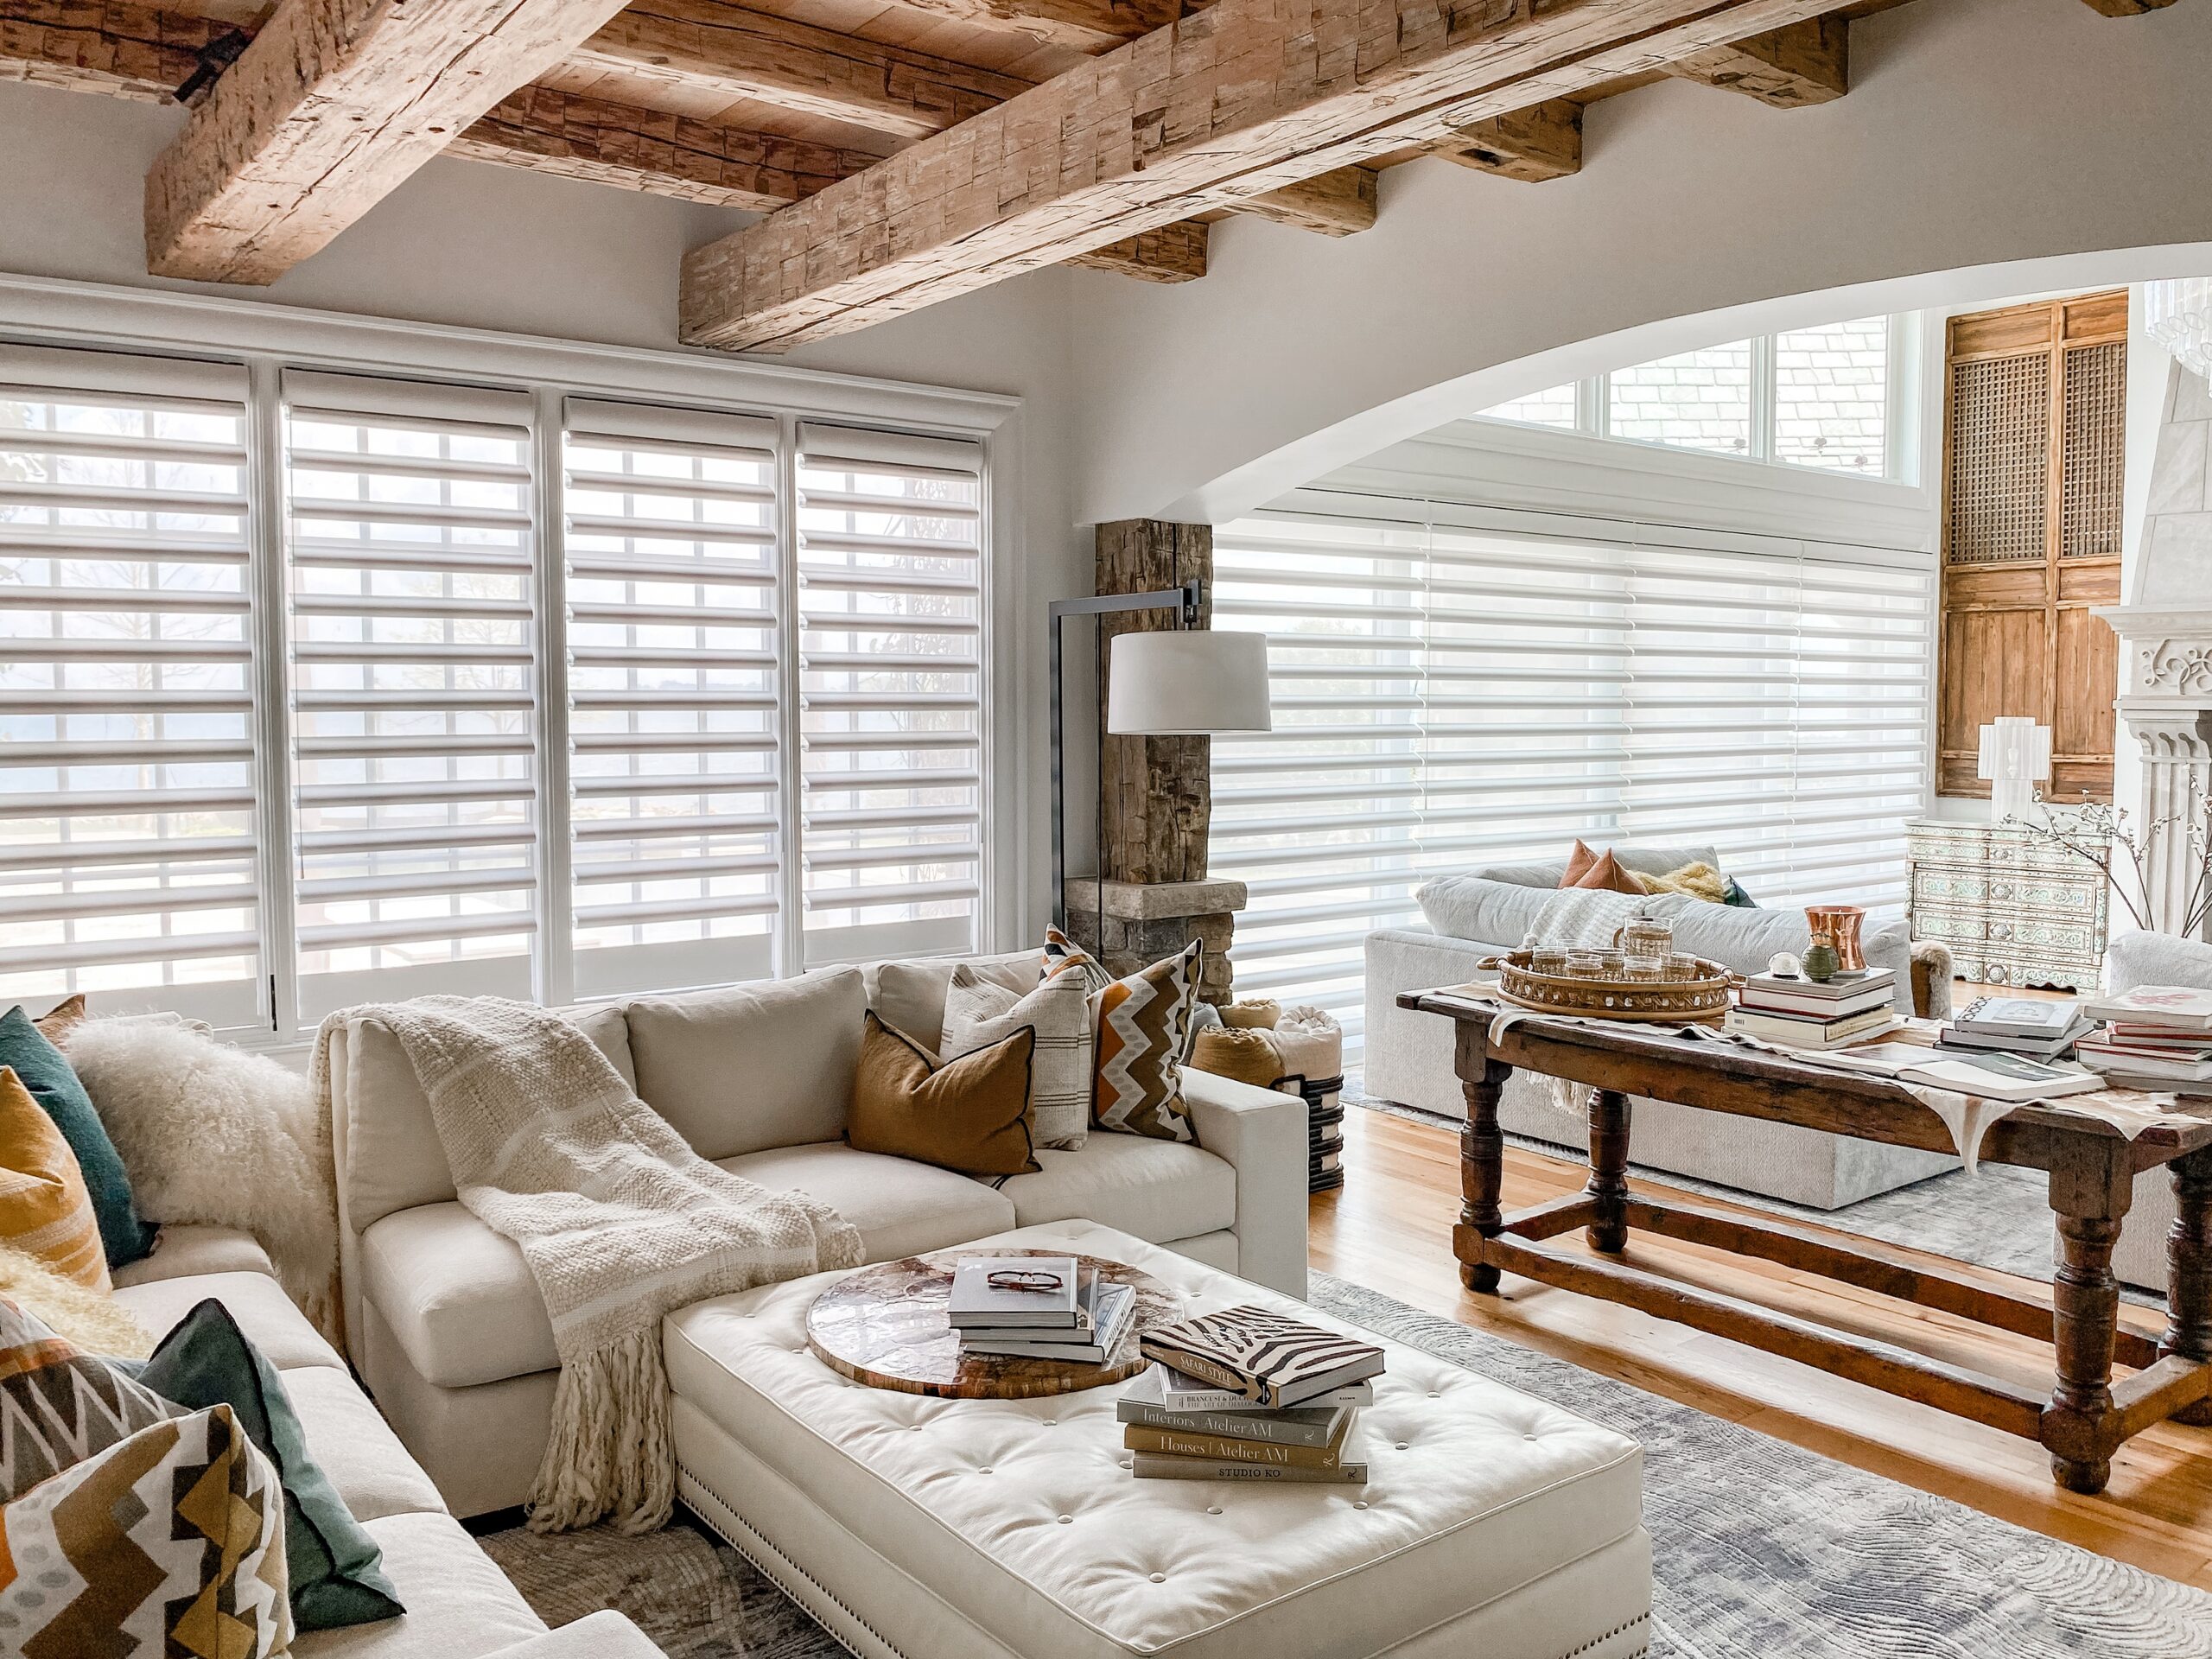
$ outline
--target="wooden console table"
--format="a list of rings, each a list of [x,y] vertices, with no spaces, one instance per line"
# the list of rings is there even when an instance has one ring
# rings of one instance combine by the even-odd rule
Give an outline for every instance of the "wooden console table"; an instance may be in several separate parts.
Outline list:
[[[1631,1095],[1943,1154],[1955,1150],[1942,1121],[1901,1085],[1879,1077],[1839,1074],[1787,1057],[1625,1025],[1603,1027],[1527,1014],[1491,1044],[1492,1007],[1448,991],[1402,995],[1398,1004],[1456,1020],[1456,1063],[1469,1113],[1462,1140],[1463,1210],[1452,1239],[1463,1282],[1476,1293],[1495,1293],[1502,1270],[1637,1308],[2039,1441],[2050,1452],[2055,1479],[2075,1492],[2101,1491],[2117,1446],[2161,1420],[2212,1425],[2212,1121],[2161,1119],[2132,1141],[2108,1122],[2054,1105],[2018,1106],[1984,1133],[1981,1161],[2045,1170],[2062,1250],[2050,1306],[1944,1274],[1874,1245],[1847,1248],[1785,1224],[1764,1224],[1693,1205],[1662,1205],[1631,1194],[1627,1185]],[[1999,1379],[1603,1258],[1624,1251],[1631,1228],[1771,1262],[2054,1344],[2056,1381],[2048,1399]],[[1500,1209],[1503,1142],[1497,1116],[1501,1090],[1515,1068],[1590,1085],[1590,1173],[1586,1191],[1507,1216]],[[2121,1327],[2110,1257],[2139,1171],[2171,1165],[2178,1213],[2170,1236],[2169,1324],[2160,1342]],[[1582,1227],[1597,1258],[1546,1243]],[[2115,1363],[2133,1373],[2114,1382]]]

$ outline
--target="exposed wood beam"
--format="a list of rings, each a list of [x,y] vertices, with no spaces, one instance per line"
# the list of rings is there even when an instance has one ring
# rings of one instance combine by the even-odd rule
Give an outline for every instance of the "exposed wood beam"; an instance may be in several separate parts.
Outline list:
[[[199,65],[199,54],[227,29],[225,24],[194,16],[109,0],[0,0],[0,80],[29,81],[72,91],[90,91],[145,102],[167,102]]]
[[[2084,0],[2093,10],[2107,16],[2120,17],[2143,15],[2171,5],[2175,0]]]
[[[1328,236],[1344,237],[1372,227],[1376,219],[1378,175],[1372,168],[1355,166],[1339,168],[1288,186],[1243,199],[1233,205],[1241,213]]]
[[[1030,82],[709,0],[640,0],[593,35],[570,59],[572,63],[711,87],[730,97],[752,99],[909,139],[928,137],[1028,89]]]
[[[1205,275],[1210,226],[1203,222],[1180,221],[1073,257],[1065,263],[1113,272],[1158,283],[1181,283]]]
[[[1825,103],[1843,96],[1847,90],[1847,19],[1831,16],[1808,19],[1675,61],[1668,71],[1677,77],[1745,94],[1780,108]]]
[[[1221,4],[1089,62],[758,224],[694,251],[685,259],[681,336],[693,345],[774,348],[843,333],[1142,232],[1413,143],[1431,144],[1471,124],[1783,26],[1816,13],[1823,0],[1555,0],[1541,9],[1511,3],[1442,14],[1427,0],[1221,0]]]
[[[512,94],[448,145],[447,154],[676,198],[762,212],[772,211],[865,169],[880,156],[772,134],[723,126],[533,86]]]
[[[1569,99],[1554,99],[1459,128],[1451,139],[1433,152],[1465,167],[1526,181],[1544,181],[1579,172],[1582,160],[1582,105]]]
[[[154,165],[146,181],[145,218],[149,270],[159,276],[250,283],[269,283],[334,238],[514,90],[558,64],[607,21],[620,0],[281,0],[274,15]]]
[[[915,9],[930,16],[1021,33],[1041,41],[1088,53],[1096,53],[1143,36],[1205,3],[1203,0],[908,0]]]

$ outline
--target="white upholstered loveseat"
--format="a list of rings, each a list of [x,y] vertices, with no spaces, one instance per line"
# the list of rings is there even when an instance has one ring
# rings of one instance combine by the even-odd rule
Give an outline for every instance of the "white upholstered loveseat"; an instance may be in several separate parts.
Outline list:
[[[1366,940],[1364,1092],[1369,1096],[1460,1118],[1465,1107],[1454,1070],[1452,1022],[1396,1007],[1398,994],[1467,982],[1482,959],[1519,945],[1564,873],[1565,863],[1495,867],[1432,882],[1419,895],[1428,926],[1378,931]],[[1955,1166],[1956,1160],[1787,1125],[1764,1123],[1637,1097],[1633,1103],[1632,1160],[1641,1165],[1824,1210],[1835,1209]],[[1674,917],[1678,946],[1743,973],[1763,970],[1776,950],[1802,950],[1808,940],[1802,910],[1745,908],[1693,902]],[[1587,1152],[1587,1122],[1560,1104],[1546,1081],[1516,1073],[1501,1103],[1500,1122],[1509,1132]],[[1869,965],[1895,969],[1898,1011],[1912,1013],[1911,940],[1905,922],[1899,919],[1872,928],[1862,943]],[[1722,865],[1713,848],[1614,847],[1611,850],[1627,869],[1659,874],[1692,862]]]
[[[570,1010],[569,1014],[701,1155],[762,1185],[805,1190],[856,1225],[868,1261],[897,1259],[1032,1224],[1086,1218],[1302,1298],[1306,1284],[1307,1124],[1302,1100],[1191,1071],[1186,1082],[1198,1146],[1095,1131],[1077,1152],[1039,1151],[1042,1170],[991,1184],[919,1163],[854,1150],[842,1141],[866,1007],[933,1048],[940,1038],[949,959],[897,976],[893,1007],[878,969],[836,968],[790,979]],[[521,1252],[456,1202],[450,1171],[413,1073],[390,1031],[367,1017],[349,1021],[332,1041],[333,1114],[347,1347],[379,1407],[458,1516],[504,1509],[522,1503],[546,1444],[557,1364],[551,1328]],[[976,959],[983,970],[1034,976],[1037,954]]]

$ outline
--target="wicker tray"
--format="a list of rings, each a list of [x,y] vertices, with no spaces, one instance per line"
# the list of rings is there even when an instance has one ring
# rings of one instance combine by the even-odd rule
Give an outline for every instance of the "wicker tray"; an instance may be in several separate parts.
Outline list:
[[[1535,1011],[1630,1022],[1656,1023],[1717,1022],[1725,1016],[1736,976],[1720,964],[1699,957],[1699,977],[1684,980],[1609,981],[1536,973],[1529,967],[1529,952],[1520,950],[1488,959],[1480,965],[1498,970],[1497,995],[1504,1001]]]

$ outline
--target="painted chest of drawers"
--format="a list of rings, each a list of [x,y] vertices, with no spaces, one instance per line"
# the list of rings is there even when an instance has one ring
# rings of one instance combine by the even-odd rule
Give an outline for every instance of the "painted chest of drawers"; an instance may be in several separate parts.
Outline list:
[[[1960,821],[1922,820],[1909,825],[1911,931],[1915,938],[1942,942],[1951,950],[1959,976],[1994,984],[2088,990],[2096,988],[2107,933],[2107,890],[2101,868],[2061,848],[2040,844],[2018,828]],[[2085,834],[2075,838],[2101,856],[2106,849],[2103,838]]]

